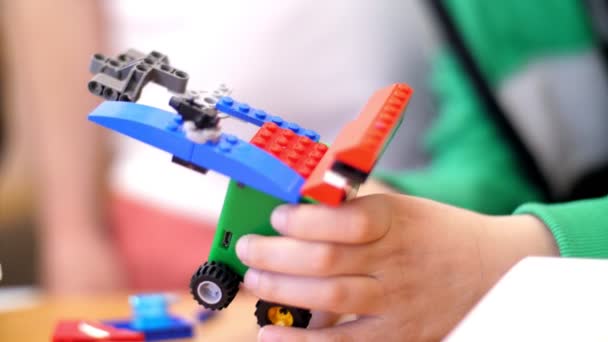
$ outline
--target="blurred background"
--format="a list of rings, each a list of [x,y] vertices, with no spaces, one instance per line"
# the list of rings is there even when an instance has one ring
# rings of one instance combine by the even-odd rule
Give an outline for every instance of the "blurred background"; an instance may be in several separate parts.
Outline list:
[[[3,267],[5,273],[11,274],[0,282],[0,286],[9,286],[31,284],[36,281],[37,249],[34,228],[34,208],[33,179],[31,171],[31,137],[26,129],[21,125],[26,124],[15,115],[8,115],[17,103],[15,91],[11,86],[11,77],[9,72],[7,36],[3,33],[0,37],[0,263]],[[5,16],[4,11],[0,11],[0,19],[5,23]]]
[[[416,89],[403,126],[380,165],[390,169],[417,168],[427,161],[420,145],[420,137],[432,118],[433,106],[426,89],[427,59],[434,44],[421,4],[413,0],[357,1],[339,0],[325,3],[322,10],[309,1],[174,1],[170,2],[145,0],[101,1],[58,0],[54,1],[0,1],[0,224],[0,263],[5,274],[0,286],[40,285],[54,293],[101,291],[122,288],[147,289],[186,288],[187,278],[206,257],[208,245],[222,202],[226,179],[214,173],[203,176],[170,163],[169,156],[137,143],[104,132],[85,120],[87,115],[100,101],[86,91],[89,58],[98,51],[110,56],[132,47],[146,53],[156,50],[168,55],[172,65],[191,74],[189,89],[210,89],[223,82],[234,89],[233,96],[320,132],[323,140],[330,143],[340,127],[356,114],[374,90],[393,82],[406,82]],[[149,86],[139,102],[167,109],[170,94],[160,87]],[[230,121],[225,127],[246,139],[252,130]]]
[[[190,90],[212,90],[222,82],[232,89],[235,98],[319,132],[323,142],[331,143],[340,129],[357,114],[374,91],[394,82],[405,82],[415,89],[402,125],[378,166],[386,170],[405,170],[392,185],[408,193],[489,214],[506,215],[527,201],[562,201],[606,195],[608,166],[607,132],[608,8],[606,0],[485,1],[481,0],[439,0],[449,13],[440,21],[453,49],[460,44],[448,33],[461,32],[465,52],[443,48],[427,6],[431,0],[334,0],[325,2],[302,0],[88,0],[0,0],[0,263],[4,275],[0,282],[0,314],[21,295],[30,299],[41,293],[57,299],[64,295],[176,290],[186,292],[192,272],[206,259],[229,179],[212,172],[202,175],[170,162],[172,156],[89,123],[86,116],[102,101],[87,91],[89,61],[95,52],[114,57],[132,47],[146,54],[155,51],[168,55],[171,65],[190,74]],[[159,86],[149,85],[138,102],[172,111],[167,103],[172,94]],[[234,120],[223,120],[222,129],[247,140],[256,129]],[[4,325],[30,328],[32,318],[26,314]],[[85,302],[73,315],[79,315],[93,306]],[[94,306],[103,306],[105,299],[98,296]],[[53,326],[56,314],[51,308],[49,316]],[[431,147],[433,164],[424,149]],[[408,172],[430,165],[424,172]],[[467,63],[466,52],[475,56]]]

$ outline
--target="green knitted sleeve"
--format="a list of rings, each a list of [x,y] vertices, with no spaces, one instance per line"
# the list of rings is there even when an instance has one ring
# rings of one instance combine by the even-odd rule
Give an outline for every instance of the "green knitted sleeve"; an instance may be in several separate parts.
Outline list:
[[[562,256],[573,257],[608,258],[608,197],[591,199],[560,204],[546,205],[534,203],[524,204],[515,210],[515,214],[530,214],[536,216],[543,221],[551,231],[556,241]]]
[[[438,116],[426,138],[425,144],[432,157],[429,167],[418,172],[407,171],[389,172],[380,170],[374,173],[374,177],[403,192],[432,199],[457,206],[489,214],[509,214],[522,203],[539,199],[538,191],[526,180],[517,166],[515,156],[501,136],[499,130],[483,111],[466,76],[462,72],[452,55],[442,54],[435,60],[431,80],[431,85],[440,105]],[[403,123],[407,124],[407,116]]]

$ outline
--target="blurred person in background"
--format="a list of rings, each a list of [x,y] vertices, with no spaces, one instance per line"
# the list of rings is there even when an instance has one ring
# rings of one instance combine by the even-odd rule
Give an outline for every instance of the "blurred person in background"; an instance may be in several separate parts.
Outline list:
[[[102,222],[103,202],[101,193],[103,166],[101,155],[101,132],[86,123],[85,115],[96,103],[80,85],[88,79],[86,72],[90,54],[102,48],[99,11],[97,2],[59,1],[55,3],[32,1],[2,1],[2,18],[3,48],[5,59],[5,92],[3,96],[7,102],[5,116],[11,129],[9,150],[15,151],[21,161],[18,168],[32,176],[38,211],[38,224],[37,231],[41,278],[47,289],[56,292],[71,292],[81,289],[100,290],[114,288],[123,281],[124,273],[119,268],[118,258]],[[7,268],[13,263],[20,264],[23,260],[4,260]],[[5,201],[14,201],[15,197],[11,196]],[[6,280],[11,277],[7,269]]]
[[[172,65],[190,74],[189,90],[212,89],[222,82],[235,89],[234,96],[319,132],[324,141],[331,141],[342,126],[355,116],[373,91],[392,82],[424,83],[425,57],[415,35],[402,39],[412,32],[412,22],[421,22],[420,12],[414,1],[366,1],[355,5],[345,0],[327,3],[320,12],[317,4],[304,1],[280,3],[268,0],[253,3],[245,0],[220,2],[183,0],[174,2],[130,0],[97,2],[61,1],[50,3],[27,0],[5,3],[8,62],[12,82],[21,94],[11,115],[25,123],[23,130],[31,142],[38,203],[41,271],[44,287],[53,292],[103,291],[127,286],[137,289],[185,288],[192,273],[206,257],[227,184],[227,179],[212,172],[204,176],[173,164],[167,155],[131,140],[113,136],[111,162],[106,154],[103,133],[85,119],[98,100],[86,91],[89,58],[97,51],[111,56],[131,47],[146,53],[155,50],[168,55]],[[416,146],[418,134],[428,122],[428,100],[420,90],[410,107],[420,115],[411,114],[398,137],[400,148],[388,150],[383,162],[386,167],[397,169],[423,164],[424,156]],[[139,102],[168,109],[169,93],[152,84],[144,92]],[[255,131],[234,121],[228,121],[222,126],[245,139]]]

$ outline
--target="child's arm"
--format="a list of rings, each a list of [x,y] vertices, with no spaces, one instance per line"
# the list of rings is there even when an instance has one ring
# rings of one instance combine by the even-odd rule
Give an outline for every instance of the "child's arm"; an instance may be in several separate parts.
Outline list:
[[[446,334],[499,278],[520,259],[528,255],[555,256],[559,254],[551,234],[539,220],[529,215],[507,216],[488,216],[423,199],[399,195],[372,195],[353,200],[338,208],[309,205],[277,208],[272,217],[273,226],[284,235],[279,237],[245,236],[238,241],[237,252],[242,261],[251,267],[244,279],[245,286],[264,300],[337,313],[355,313],[359,315],[355,321],[328,328],[303,330],[266,326],[260,332],[262,341],[405,340],[438,340]]]
[[[508,214],[523,203],[539,200],[537,191],[518,170],[515,157],[494,126],[477,103],[466,78],[454,60],[445,54],[436,62],[433,78],[433,85],[442,105],[438,121],[431,132],[428,143],[434,158],[429,168],[420,172],[378,173],[377,177],[396,189],[409,194],[429,198],[473,210],[495,214]],[[539,217],[550,229],[558,243],[561,255],[583,257],[608,257],[608,214],[608,198],[554,205],[528,204],[518,208],[516,213],[527,213]]]
[[[584,200],[561,204],[547,205],[531,203],[519,207],[514,213],[521,214],[531,214],[543,220],[554,236],[562,256],[575,257],[608,258],[608,197]]]

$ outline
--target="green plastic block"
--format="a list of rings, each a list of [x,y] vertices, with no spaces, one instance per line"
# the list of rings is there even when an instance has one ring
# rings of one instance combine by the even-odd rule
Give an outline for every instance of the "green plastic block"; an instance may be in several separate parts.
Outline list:
[[[270,216],[274,208],[286,202],[249,187],[243,186],[234,181],[231,181],[228,188],[223,207],[215,234],[209,257],[209,261],[221,262],[227,265],[235,272],[242,277],[248,269],[238,258],[235,251],[236,242],[244,235],[251,234],[255,234],[269,236],[275,236],[279,234],[271,227],[270,220]]]

